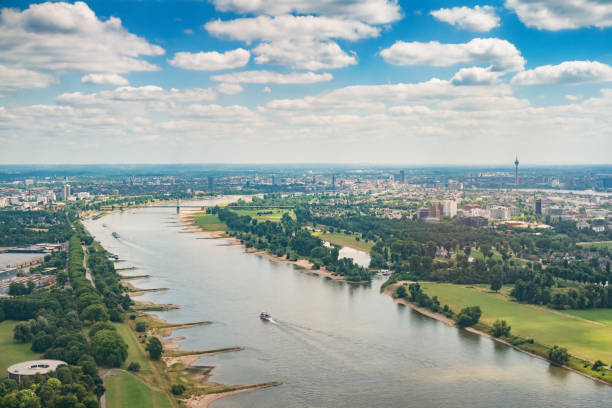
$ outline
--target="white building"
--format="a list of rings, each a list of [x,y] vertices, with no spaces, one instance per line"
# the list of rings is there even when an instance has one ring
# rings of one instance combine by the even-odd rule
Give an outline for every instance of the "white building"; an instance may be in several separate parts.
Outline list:
[[[457,215],[457,202],[453,200],[445,200],[440,202],[441,208],[441,214],[442,218],[447,217],[451,218]]]

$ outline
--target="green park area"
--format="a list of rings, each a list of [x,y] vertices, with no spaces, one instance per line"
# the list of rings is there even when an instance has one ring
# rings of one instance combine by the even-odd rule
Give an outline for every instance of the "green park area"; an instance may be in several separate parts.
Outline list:
[[[272,209],[274,208],[266,209],[238,209],[238,210],[229,208],[234,212],[241,216],[249,216],[255,219],[259,222],[271,221],[272,222],[279,222],[284,214],[288,213],[290,217],[294,219],[296,218],[293,210],[279,209]]]
[[[227,227],[218,217],[216,214],[199,213],[193,216],[193,223],[203,231],[226,231]]]
[[[567,348],[570,354],[583,359],[594,361],[599,359],[608,364],[612,363],[612,313],[611,309],[604,310],[564,311],[555,310],[544,307],[514,302],[507,294],[508,286],[498,293],[491,292],[485,285],[470,286],[440,283],[423,282],[421,285],[425,293],[431,297],[437,296],[442,305],[448,304],[455,313],[467,306],[480,306],[482,313],[481,321],[490,326],[498,319],[506,320],[512,328],[512,334],[526,338],[530,338],[541,344],[548,346],[558,345]]]
[[[597,249],[604,248],[612,249],[612,241],[601,241],[599,242],[580,242],[576,244],[578,245],[587,248]]]
[[[319,237],[322,239],[335,245],[337,245],[349,247],[369,253],[371,249],[375,244],[372,240],[367,242],[356,235],[352,234],[336,233],[316,232],[312,234]]]
[[[14,321],[3,321],[0,325],[0,378],[6,377],[8,367],[16,363],[39,358],[40,354],[30,351],[31,343],[21,344],[15,343],[13,339],[13,330],[18,322]]]
[[[230,209],[234,212],[241,216],[249,216],[259,222],[271,221],[272,222],[280,222],[283,214],[288,213],[295,220],[295,215],[293,210],[274,209]],[[223,231],[227,230],[226,224],[218,218],[216,214],[197,213],[192,217],[193,223],[203,231]]]
[[[131,362],[135,362],[139,364],[141,370],[151,370],[151,363],[140,346],[133,332],[127,323],[114,323],[114,325],[121,336],[128,346],[128,356],[124,365],[127,367]]]
[[[108,377],[105,379],[106,393],[106,404],[107,408],[170,408],[173,406],[167,394],[161,391],[152,389],[135,376],[126,372],[120,371]]]

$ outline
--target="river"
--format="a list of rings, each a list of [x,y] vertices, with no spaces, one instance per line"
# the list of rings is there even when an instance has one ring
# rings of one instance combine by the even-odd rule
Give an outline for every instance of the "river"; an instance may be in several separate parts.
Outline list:
[[[186,337],[180,344],[181,348],[199,350],[244,345],[243,351],[202,358],[197,364],[215,367],[212,380],[228,384],[240,384],[283,381],[281,386],[220,399],[212,404],[212,408],[243,407],[289,408],[298,407],[536,407],[540,406],[571,407],[612,406],[612,388],[531,357],[488,339],[450,327],[422,315],[379,294],[382,278],[376,278],[369,284],[352,284],[333,280],[250,253],[221,239],[208,239],[208,234],[191,232],[181,225],[174,210],[166,208],[144,208],[114,214],[85,222],[86,227],[107,249],[126,261],[117,264],[117,268],[138,267],[126,272],[137,275],[150,274],[151,278],[133,281],[134,286],[145,288],[167,287],[168,291],[147,294],[139,299],[184,305],[184,308],[157,314],[170,322],[214,321],[211,325],[175,331],[173,335]],[[272,314],[274,322],[263,322],[257,316],[263,309]],[[119,239],[111,237],[113,230],[119,234]]]

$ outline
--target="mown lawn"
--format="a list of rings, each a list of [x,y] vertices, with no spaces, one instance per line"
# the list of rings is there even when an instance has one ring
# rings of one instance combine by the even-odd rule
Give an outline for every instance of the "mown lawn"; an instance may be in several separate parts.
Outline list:
[[[196,226],[205,231],[225,231],[227,228],[226,224],[219,220],[218,216],[214,214],[199,213],[193,216],[193,220]]]
[[[577,245],[590,248],[594,248],[597,249],[606,247],[612,249],[612,241],[602,241],[598,242],[583,242],[577,243]]]
[[[456,314],[464,307],[476,305],[480,306],[483,314],[481,320],[490,326],[496,319],[504,319],[511,325],[513,334],[528,338],[532,338],[545,345],[551,346],[556,344],[567,348],[570,354],[589,360],[595,360],[600,359],[605,362],[612,362],[612,327],[578,317],[578,313],[562,311],[557,311],[542,307],[514,302],[506,295],[501,293],[495,294],[481,287],[426,282],[421,284],[425,292],[430,296],[438,296],[442,305],[448,304]]]
[[[40,358],[40,354],[32,352],[30,349],[31,343],[25,344],[18,344],[13,341],[13,330],[18,322],[16,321],[5,321],[0,324],[0,378],[3,378],[7,376],[7,368],[12,365],[19,362],[36,359]]]
[[[106,394],[106,404],[107,408],[172,408],[172,404],[167,394],[161,391],[153,390],[139,379],[133,375],[125,372],[119,372],[105,379]]]
[[[589,320],[601,323],[612,327],[612,309],[587,309],[585,310],[569,310],[564,312],[571,315],[576,316]],[[610,346],[612,349],[612,344]]]
[[[245,209],[238,209],[238,210],[229,208],[234,212],[242,216],[246,215],[258,220],[256,221],[261,222],[269,221],[274,222],[280,222],[283,214],[288,213],[290,217],[294,219],[296,218],[293,210],[277,209],[255,209],[251,210]]]
[[[151,363],[140,346],[136,338],[134,333],[128,325],[127,323],[114,323],[115,327],[116,327],[118,332],[127,344],[128,346],[128,356],[125,364],[126,368],[130,362],[139,362],[141,370],[151,370]]]
[[[349,235],[341,233],[328,233],[316,232],[312,234],[317,236],[324,240],[336,245],[346,246],[369,253],[375,242],[371,241],[367,242],[361,238],[358,242],[356,235]]]

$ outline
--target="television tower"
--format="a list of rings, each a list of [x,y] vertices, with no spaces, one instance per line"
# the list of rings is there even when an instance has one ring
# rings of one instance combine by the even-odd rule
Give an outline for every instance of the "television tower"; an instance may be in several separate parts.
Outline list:
[[[515,186],[518,187],[518,168],[519,164],[518,155],[517,155],[514,163],[515,167]]]

